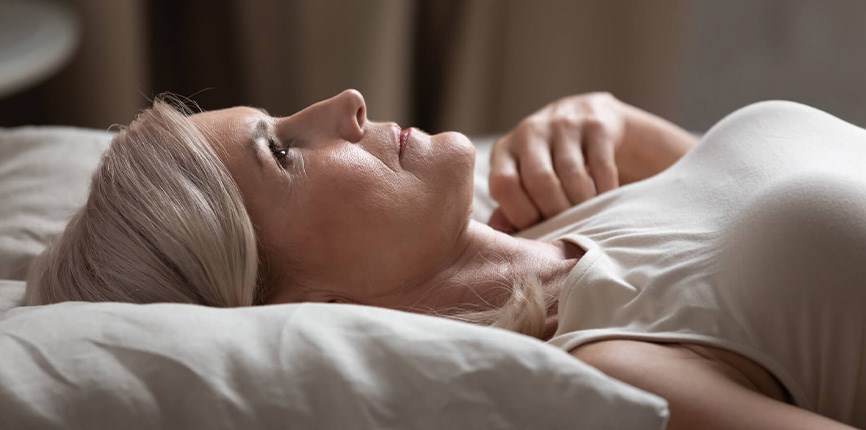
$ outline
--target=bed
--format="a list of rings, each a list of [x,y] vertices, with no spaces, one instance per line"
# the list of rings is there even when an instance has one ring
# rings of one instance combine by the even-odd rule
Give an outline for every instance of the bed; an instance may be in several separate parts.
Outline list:
[[[20,307],[28,263],[61,230],[71,213],[85,201],[88,180],[111,136],[110,132],[64,127],[25,127],[0,130],[0,428],[52,429],[57,428],[284,428],[321,429],[664,429],[669,411],[663,399],[612,379],[549,344],[503,330],[384,309],[342,304],[294,304],[228,309],[178,304],[66,303],[37,307]],[[477,139],[475,219],[486,220],[494,206],[486,193],[486,161],[491,139]]]

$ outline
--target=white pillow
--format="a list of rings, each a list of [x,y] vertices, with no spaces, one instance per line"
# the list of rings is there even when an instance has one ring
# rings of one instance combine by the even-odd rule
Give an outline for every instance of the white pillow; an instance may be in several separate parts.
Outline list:
[[[24,281],[14,280],[6,280],[0,279],[0,319],[9,310],[22,305],[25,287]]]
[[[59,233],[75,210],[85,203],[90,177],[113,134],[104,131],[65,127],[21,127],[10,129],[0,129],[0,279],[23,279],[30,261],[44,249],[46,243]]]
[[[310,303],[227,309],[177,304],[69,303],[37,307],[17,307],[0,315],[0,428],[56,429],[63,428],[112,429],[192,428],[415,429],[663,429],[667,417],[666,401],[607,377],[551,345],[522,335],[443,319],[365,306]],[[23,284],[0,284],[0,290],[23,292]]]
[[[488,187],[488,181],[490,154],[496,136],[487,136],[485,137],[473,138],[472,141],[476,148],[476,158],[474,174],[474,189],[472,218],[478,221],[486,224],[490,217],[494,209],[498,206],[489,194]]]

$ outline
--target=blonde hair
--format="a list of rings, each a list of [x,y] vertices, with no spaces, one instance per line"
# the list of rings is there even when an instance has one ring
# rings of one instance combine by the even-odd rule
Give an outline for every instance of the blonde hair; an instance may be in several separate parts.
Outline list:
[[[487,325],[521,333],[541,339],[548,335],[546,323],[549,308],[557,303],[556,297],[546,294],[542,284],[538,278],[533,276],[527,276],[513,282],[506,302],[500,307],[486,305],[487,309],[476,310],[459,307],[433,312],[435,315],[481,325]]]
[[[68,301],[113,301],[137,303],[170,302],[193,303],[219,307],[246,306],[264,303],[269,292],[257,281],[258,258],[254,228],[244,206],[241,192],[231,175],[205,137],[190,121],[177,100],[164,95],[115,136],[92,177],[90,194],[85,204],[72,218],[63,232],[30,266],[24,304],[37,305]],[[440,312],[425,312],[467,322],[504,328],[541,338],[544,332],[547,310],[551,303],[537,279],[529,278],[514,283],[510,297],[503,307],[455,308]]]
[[[229,172],[200,132],[178,107],[176,99],[161,97],[115,136],[92,177],[90,194],[85,204],[73,217],[59,238],[36,259],[29,269],[25,304],[34,305],[66,301],[117,301],[137,303],[164,302],[195,303],[220,307],[252,305],[262,300],[264,293],[257,285],[257,250],[253,226],[244,207],[240,191]]]

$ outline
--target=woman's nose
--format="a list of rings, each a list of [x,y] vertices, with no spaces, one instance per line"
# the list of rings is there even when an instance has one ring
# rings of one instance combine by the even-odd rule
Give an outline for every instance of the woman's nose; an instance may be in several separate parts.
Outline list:
[[[332,107],[336,122],[338,132],[342,138],[350,142],[356,143],[360,141],[364,134],[364,126],[367,121],[366,114],[366,105],[363,96],[359,91],[352,89],[348,89],[333,97],[329,101]]]

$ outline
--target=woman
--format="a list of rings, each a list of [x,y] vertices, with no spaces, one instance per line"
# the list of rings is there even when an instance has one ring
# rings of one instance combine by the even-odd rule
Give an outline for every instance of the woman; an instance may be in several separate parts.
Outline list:
[[[791,103],[767,103],[747,108],[722,121],[692,150],[696,139],[676,126],[601,93],[561,99],[532,115],[496,144],[491,159],[491,192],[501,205],[488,226],[470,220],[474,149],[458,132],[431,136],[415,129],[368,121],[363,96],[351,89],[285,118],[275,118],[262,110],[240,107],[185,116],[159,100],[117,135],[94,176],[89,199],[54,245],[33,265],[26,300],[29,305],[69,300],[170,301],[230,306],[307,301],[358,303],[441,315],[513,329],[550,341],[612,376],[667,398],[671,411],[670,428],[845,428],[866,425],[866,363],[864,304],[866,271],[858,260],[866,249],[864,214],[866,132],[816,110]],[[516,238],[498,230],[523,230]]]

